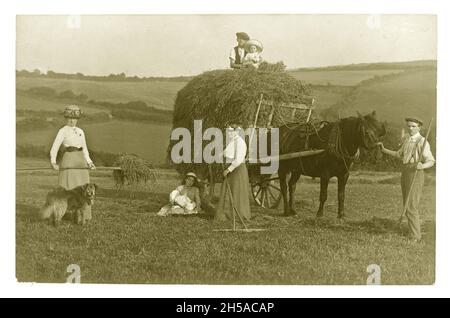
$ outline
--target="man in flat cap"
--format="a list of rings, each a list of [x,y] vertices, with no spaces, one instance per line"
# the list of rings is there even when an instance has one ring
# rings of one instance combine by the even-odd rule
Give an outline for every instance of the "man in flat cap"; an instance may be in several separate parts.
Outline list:
[[[245,47],[244,49],[245,44],[250,38],[247,33],[243,32],[239,32],[237,33],[236,34],[236,38],[238,45],[233,48],[230,52],[229,58],[230,60],[230,67],[233,68],[241,68],[242,66],[243,58],[244,58],[246,54]]]
[[[401,184],[403,201],[403,205],[406,206],[406,216],[408,221],[409,235],[412,241],[417,242],[421,240],[421,235],[419,213],[418,208],[424,180],[424,174],[423,170],[431,167],[435,164],[435,160],[432,154],[428,141],[420,134],[420,130],[423,124],[422,120],[416,117],[409,117],[405,119],[408,135],[404,140],[399,150],[395,151],[384,148],[381,142],[378,143],[383,153],[401,159],[403,163],[401,177]],[[414,176],[417,172],[417,174],[414,180]]]

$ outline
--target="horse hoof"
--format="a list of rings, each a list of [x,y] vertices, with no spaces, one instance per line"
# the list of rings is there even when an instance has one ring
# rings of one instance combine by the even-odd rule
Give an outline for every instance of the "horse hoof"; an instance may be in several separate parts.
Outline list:
[[[318,218],[322,218],[324,216],[323,212],[321,213],[317,213],[316,216]]]
[[[292,210],[290,211],[286,212],[285,211],[284,216],[291,216],[296,215],[296,211]]]

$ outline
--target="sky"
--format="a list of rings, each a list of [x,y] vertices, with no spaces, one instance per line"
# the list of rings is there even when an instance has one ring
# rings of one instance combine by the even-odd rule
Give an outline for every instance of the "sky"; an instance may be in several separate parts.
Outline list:
[[[105,75],[124,72],[128,76],[191,76],[208,70],[228,68],[229,62],[229,52],[236,44],[235,33],[243,31],[264,44],[263,58],[269,62],[283,61],[288,68],[313,67],[359,63],[405,61],[437,58],[437,21],[434,15],[285,15],[120,15],[44,16],[17,16],[16,68],[21,69],[75,73],[80,72],[87,75]]]

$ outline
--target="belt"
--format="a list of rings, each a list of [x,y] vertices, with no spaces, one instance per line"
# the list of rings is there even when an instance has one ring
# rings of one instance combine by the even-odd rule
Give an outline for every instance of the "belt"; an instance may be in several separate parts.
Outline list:
[[[64,152],[73,152],[82,151],[83,149],[82,147],[78,148],[79,147],[68,146],[70,147],[66,147],[64,150]]]

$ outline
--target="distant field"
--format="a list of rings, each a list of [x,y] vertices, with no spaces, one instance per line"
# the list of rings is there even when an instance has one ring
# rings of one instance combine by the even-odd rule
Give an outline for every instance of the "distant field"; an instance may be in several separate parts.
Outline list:
[[[421,72],[408,72],[401,74],[395,78],[386,79],[376,83],[365,84],[358,87],[353,96],[346,96],[349,102],[344,105],[339,111],[341,116],[354,116],[357,111],[364,113],[373,110],[377,110],[380,118],[392,122],[401,124],[403,117],[407,114],[412,114],[420,116],[427,120],[436,113],[436,70],[425,70]],[[90,149],[115,153],[126,152],[133,152],[156,163],[164,163],[171,126],[163,124],[159,125],[116,120],[99,124],[91,124],[84,127],[81,119],[80,125],[86,130]],[[159,100],[168,109],[172,109],[174,97],[177,91],[185,83],[167,82],[132,82],[128,83],[26,78],[17,78],[19,88],[47,85],[59,91],[66,89],[71,89],[76,93],[86,93],[91,98],[115,102],[145,99],[141,96]],[[366,70],[362,71],[311,71],[297,72],[296,76],[304,79],[308,78],[312,81],[322,78],[339,86],[312,86],[312,93],[317,99],[317,113],[339,102],[345,94],[352,90],[352,86],[344,86],[350,83],[355,84],[359,81],[377,75],[396,73],[400,70]],[[50,146],[56,133],[54,129],[17,134],[17,144],[25,143]],[[62,110],[63,105],[56,102],[49,102],[34,98],[17,95],[17,109],[24,109]],[[85,108],[85,112],[105,111],[101,109]]]
[[[409,114],[419,116],[426,120],[436,115],[436,70],[427,70],[419,73],[406,73],[396,78],[379,83],[364,85],[357,90],[354,96],[354,102],[341,112],[342,116],[349,115],[354,115],[357,110],[365,112],[376,109],[381,119],[389,120],[391,122],[402,122],[404,117]]]
[[[117,103],[122,102],[137,101],[139,100],[145,102],[150,106],[166,109],[172,109],[175,100],[176,94],[186,83],[182,82],[157,81],[139,82],[110,82],[77,80],[67,79],[37,78],[27,77],[16,77],[16,84],[18,89],[26,89],[38,86],[50,87],[59,92],[66,90],[71,90],[76,94],[84,93],[91,99],[102,101],[107,101]]]
[[[26,77],[17,77],[16,82],[17,88],[22,89],[27,89],[32,87],[41,86],[50,87],[59,92],[70,89],[76,94],[84,93],[92,99],[117,103],[139,100],[146,102],[150,106],[166,109],[173,109],[173,107],[177,92],[187,83],[185,82],[158,81],[138,82],[109,82],[66,79],[38,78]],[[382,75],[401,72],[401,70],[394,70],[368,70],[346,71],[289,71],[290,74],[306,83],[317,85],[340,85],[349,86],[354,85],[361,81],[372,77],[376,75]],[[336,95],[332,93],[331,100],[335,99]],[[321,108],[324,99],[325,101],[328,97],[321,99]],[[327,101],[323,104],[329,105]]]
[[[339,101],[345,93],[349,91],[352,88],[339,87],[339,88],[323,86],[316,86],[312,88],[312,94],[316,100],[315,106],[317,111],[327,108],[333,105]]]
[[[166,156],[166,151],[170,136],[171,125],[164,125],[150,124],[135,122],[113,120],[109,122],[80,126],[85,132],[89,149],[114,153],[118,153],[127,152],[134,153],[154,163],[164,163]],[[20,133],[17,136],[17,144],[25,144],[42,145],[47,146],[49,150],[57,132],[56,129],[46,129],[34,132]]]
[[[64,109],[67,103],[63,102],[51,101],[45,99],[41,99],[37,97],[33,97],[21,95],[22,94],[16,94],[16,109],[21,109],[37,111],[41,110],[48,111],[53,111],[62,112]],[[82,107],[85,106],[81,104],[82,110],[84,113],[89,114],[101,112],[108,112],[107,110],[99,108],[91,107],[92,106],[86,107]]]
[[[402,72],[402,70],[396,69],[388,70],[366,70],[344,71],[322,71],[324,70],[316,71],[290,71],[289,73],[296,78],[307,83],[317,85],[327,85],[328,83],[331,85],[340,85],[351,86],[357,84],[363,80],[371,78],[376,75],[380,76],[393,73],[397,73]]]

